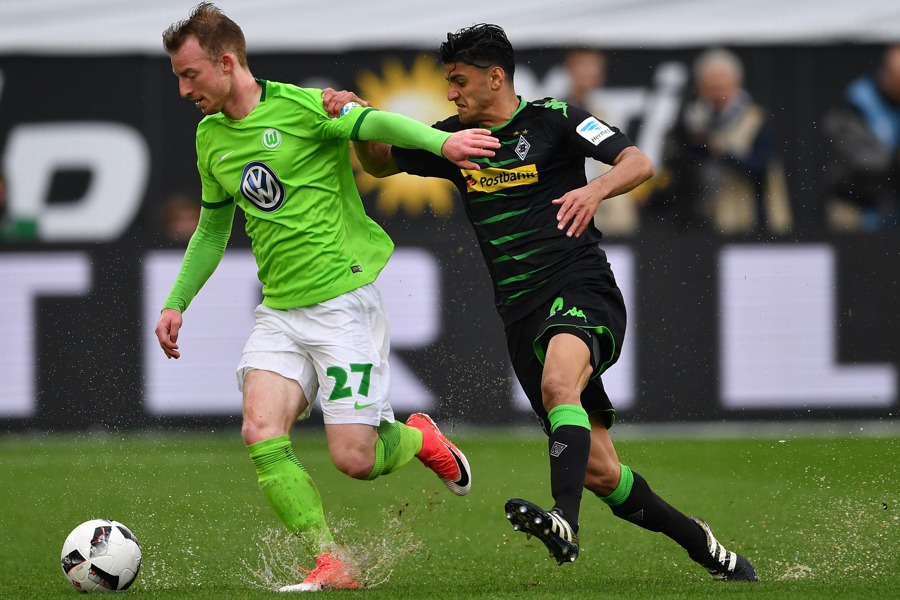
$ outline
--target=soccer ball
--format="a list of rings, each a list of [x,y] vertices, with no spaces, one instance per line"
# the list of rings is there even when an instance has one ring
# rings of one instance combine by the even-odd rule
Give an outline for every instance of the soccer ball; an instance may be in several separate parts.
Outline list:
[[[82,592],[126,590],[137,577],[141,564],[141,549],[138,541],[129,528],[119,522],[105,519],[93,519],[80,524],[68,535],[63,546],[61,556],[61,564],[64,575],[75,588]]]

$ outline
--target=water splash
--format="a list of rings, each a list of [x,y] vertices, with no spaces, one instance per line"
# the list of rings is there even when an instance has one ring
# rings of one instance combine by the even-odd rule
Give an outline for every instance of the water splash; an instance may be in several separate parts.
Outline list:
[[[786,534],[804,541],[803,551],[797,551],[797,556],[783,560],[772,560],[777,580],[818,579],[838,577],[842,579],[851,578],[869,579],[894,576],[900,545],[900,519],[893,507],[900,505],[897,498],[878,501],[871,499],[841,498],[827,501],[825,510],[818,508],[815,512],[831,515],[827,522],[817,523],[806,523],[803,530]],[[810,558],[808,548],[816,548],[814,564],[803,564]],[[815,514],[811,509],[809,514]]]
[[[415,538],[413,524],[418,520],[421,509],[411,509],[409,502],[382,510],[382,522],[376,529],[364,528],[351,519],[342,518],[329,523],[332,533],[338,542],[328,550],[350,568],[362,588],[374,588],[388,581],[398,563],[421,548],[421,542]],[[283,528],[270,528],[257,538],[258,556],[254,564],[247,560],[242,560],[243,566],[251,576],[247,579],[253,587],[270,590],[297,583],[305,577],[304,567],[312,568],[315,558],[308,549],[310,545],[300,536],[292,534]]]

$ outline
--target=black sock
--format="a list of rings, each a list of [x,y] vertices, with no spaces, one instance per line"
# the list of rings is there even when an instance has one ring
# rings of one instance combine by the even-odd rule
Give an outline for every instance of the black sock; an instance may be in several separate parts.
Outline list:
[[[573,530],[577,533],[579,513],[591,443],[590,430],[581,426],[569,425],[561,425],[555,429],[549,438],[551,493],[555,503],[554,508],[559,509]]]
[[[652,491],[645,479],[637,473],[632,471],[634,481],[631,492],[623,503],[610,509],[616,516],[651,531],[663,533],[688,551],[692,556],[702,554],[706,549],[706,536],[697,524],[688,517],[670,505]]]

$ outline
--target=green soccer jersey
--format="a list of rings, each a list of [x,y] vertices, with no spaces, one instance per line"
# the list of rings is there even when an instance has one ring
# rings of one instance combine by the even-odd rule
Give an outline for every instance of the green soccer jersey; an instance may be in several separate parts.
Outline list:
[[[287,84],[260,80],[263,90],[260,102],[245,119],[233,120],[220,113],[206,117],[199,123],[196,136],[198,164],[202,185],[202,206],[208,210],[233,210],[233,202],[246,214],[246,227],[263,287],[263,304],[276,309],[291,309],[325,301],[374,281],[390,257],[394,244],[382,228],[366,215],[354,179],[349,156],[349,143],[370,111],[357,109],[332,120],[323,108],[321,89],[303,89]],[[192,297],[191,290],[177,298],[178,280],[166,306],[183,310]],[[230,232],[230,220],[217,219],[218,224],[225,221]]]

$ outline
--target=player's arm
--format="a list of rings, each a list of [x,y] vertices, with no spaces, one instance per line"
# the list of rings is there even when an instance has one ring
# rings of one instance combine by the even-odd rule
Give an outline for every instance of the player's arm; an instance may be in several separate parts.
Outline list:
[[[488,129],[468,129],[450,133],[430,127],[408,117],[395,113],[365,109],[369,111],[362,118],[355,140],[366,141],[376,141],[398,146],[404,148],[426,150],[438,156],[442,156],[463,169],[478,170],[479,165],[471,161],[472,157],[483,158],[491,157],[495,154],[494,149],[500,146],[499,141],[491,135]]]
[[[396,174],[400,172],[391,154],[392,145],[380,142],[358,140],[351,143],[357,158],[365,172],[375,177],[381,178]],[[343,109],[355,103],[365,107],[371,106],[370,103],[358,97],[354,92],[345,90],[338,91],[331,88],[324,88],[322,92],[323,106],[331,118],[339,118]]]
[[[499,141],[486,129],[470,129],[449,133],[428,126],[400,114],[369,109],[358,118],[356,129],[352,138],[354,142],[381,142],[389,147],[371,146],[366,156],[359,157],[365,169],[369,172],[364,161],[368,161],[373,175],[383,177],[400,171],[384,161],[390,160],[390,144],[404,148],[425,150],[449,160],[461,168],[475,170],[481,168],[469,159],[492,157],[495,149],[500,147]],[[322,91],[323,105],[331,117],[338,117],[350,111],[366,110],[370,104],[351,92],[327,88]],[[360,106],[348,109],[354,103]]]
[[[652,162],[648,156],[635,146],[629,146],[622,150],[614,161],[611,169],[602,175],[589,182],[588,187],[594,187],[601,199],[611,198],[630,191],[653,176],[654,170]]]
[[[653,163],[637,146],[628,146],[621,151],[613,162],[613,167],[584,186],[570,191],[552,202],[560,206],[557,216],[559,230],[569,227],[565,235],[578,237],[589,225],[599,205],[604,200],[628,192],[653,176]]]
[[[369,142],[357,141],[352,143],[354,151],[361,165],[366,173],[378,178],[385,177],[399,173],[400,170],[393,158],[391,152],[391,145],[380,142]]]
[[[182,325],[182,314],[215,270],[224,254],[230,234],[236,204],[230,203],[213,208],[202,207],[197,227],[189,242],[178,274],[166,300],[155,330],[160,345],[167,357],[177,359],[180,355],[177,342],[180,329]]]

